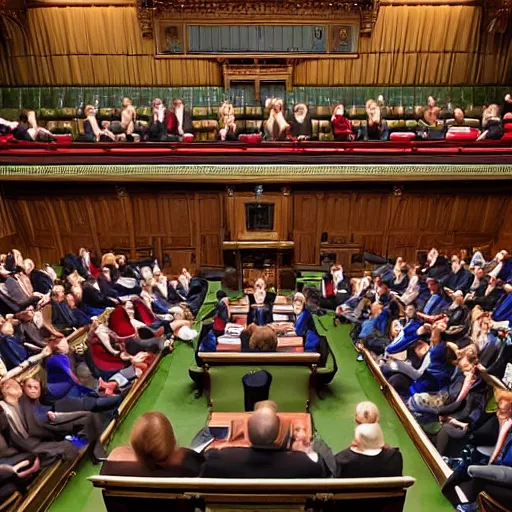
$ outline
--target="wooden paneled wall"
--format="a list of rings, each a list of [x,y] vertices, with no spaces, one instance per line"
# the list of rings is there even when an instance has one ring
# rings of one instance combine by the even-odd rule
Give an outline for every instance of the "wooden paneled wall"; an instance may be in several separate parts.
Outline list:
[[[0,187],[0,252],[6,252],[11,249],[11,245],[16,236],[16,228],[10,210],[10,206],[4,197],[3,189]]]
[[[93,249],[99,254],[112,250],[125,253],[133,258],[155,256],[172,272],[179,272],[183,266],[194,269],[201,265],[222,265],[221,236],[223,229],[223,209],[222,196],[217,192],[184,192],[168,186],[149,189],[141,187],[114,187],[110,185],[101,185],[93,187],[65,185],[48,187],[43,185],[38,189],[12,185],[9,189],[8,203],[14,212],[16,225],[21,227],[18,242],[37,263],[58,262],[62,255],[71,252],[76,253],[81,246]]]
[[[489,245],[494,247],[512,248],[512,227],[506,219],[512,214],[512,202],[506,189],[496,187],[491,190],[475,186],[464,191],[457,187],[443,186],[442,192],[415,185],[406,185],[402,195],[394,195],[390,187],[385,185],[386,192],[359,190],[338,190],[327,192],[299,192],[294,194],[294,222],[295,262],[303,264],[320,264],[320,253],[340,253],[365,251],[392,257],[400,255],[410,261],[416,261],[418,252],[434,247],[449,251],[464,248],[471,250],[474,246]],[[328,242],[321,243],[322,233]]]
[[[4,184],[4,198],[0,197],[0,242],[2,251],[10,249],[14,243],[39,264],[58,262],[63,255],[85,246],[101,253],[110,250],[121,251],[132,257],[155,256],[172,274],[185,266],[194,270],[202,266],[223,266],[223,240],[249,240],[245,231],[244,202],[254,200],[250,188],[236,190],[234,196],[229,196],[222,185],[203,189],[168,184],[116,186],[106,183],[94,185],[54,184]],[[366,251],[391,257],[401,255],[409,261],[416,261],[419,252],[434,247],[448,251],[488,244],[493,252],[497,248],[512,249],[512,228],[508,220],[512,215],[511,186],[504,184],[456,184],[433,185],[405,184],[402,194],[394,194],[391,184],[297,186],[286,196],[276,187],[266,186],[262,201],[276,202],[275,233],[260,236],[260,240],[277,241],[294,240],[294,263],[319,265],[323,253],[334,253],[340,262],[348,266],[352,253]]]

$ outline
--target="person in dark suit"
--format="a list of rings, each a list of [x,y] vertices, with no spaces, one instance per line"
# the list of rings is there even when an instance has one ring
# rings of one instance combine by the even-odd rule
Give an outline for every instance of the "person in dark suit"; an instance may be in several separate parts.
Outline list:
[[[270,407],[263,407],[256,410],[248,422],[248,435],[252,446],[247,448],[226,448],[219,450],[209,450],[206,454],[206,460],[200,476],[206,478],[278,478],[282,479],[297,478],[315,478],[325,476],[321,465],[304,452],[300,451],[288,451],[283,449],[281,444],[276,442],[279,436],[280,426],[280,421],[275,409]]]
[[[402,471],[403,463],[402,456],[398,448],[392,448],[385,445],[382,431],[379,423],[365,423],[357,426],[355,430],[355,437],[353,442],[350,447],[342,451],[335,456],[337,468],[336,478],[365,478],[402,476]]]

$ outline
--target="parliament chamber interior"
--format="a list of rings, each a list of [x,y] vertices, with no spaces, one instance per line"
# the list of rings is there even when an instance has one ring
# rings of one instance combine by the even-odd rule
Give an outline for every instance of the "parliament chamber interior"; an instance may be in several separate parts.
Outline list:
[[[512,1],[508,0],[0,0],[0,512],[268,511],[346,512],[511,512],[512,508],[512,216]]]

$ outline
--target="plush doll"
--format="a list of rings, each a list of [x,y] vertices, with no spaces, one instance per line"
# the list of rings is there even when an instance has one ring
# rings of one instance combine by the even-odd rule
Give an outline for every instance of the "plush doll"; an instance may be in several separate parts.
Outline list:
[[[182,137],[189,136],[193,136],[194,130],[190,114],[185,108],[182,98],[177,98],[173,100],[173,106],[172,111],[176,117],[177,121],[177,129],[176,133],[170,131],[168,132]]]
[[[499,108],[497,104],[491,104],[484,109],[482,116],[482,128],[483,130],[477,140],[478,141],[486,139],[497,140],[501,139],[503,135],[503,124],[498,112]]]
[[[284,140],[288,135],[291,126],[286,121],[284,115],[284,104],[283,99],[277,98],[266,99],[265,107],[269,109],[269,117],[264,125],[267,140]]]
[[[224,101],[221,105],[219,109],[219,127],[220,125],[219,134],[221,141],[232,140],[236,138],[236,133],[237,127],[235,121],[234,109],[232,104],[228,101]]]
[[[306,103],[298,103],[294,105],[292,114],[289,119],[290,133],[293,137],[299,140],[309,140],[312,136],[312,122]]]
[[[84,110],[84,112],[86,119],[84,122],[84,139],[90,142],[111,142],[115,141],[115,135],[107,128],[100,128],[96,117],[97,113],[97,109],[91,105],[87,105]]]
[[[365,109],[367,117],[367,123],[361,127],[358,133],[358,139],[361,139],[365,141],[370,140],[387,140],[389,132],[387,122],[381,118],[381,111],[376,101],[371,99],[366,102]]]
[[[121,112],[121,126],[128,140],[132,140],[136,142],[140,141],[140,135],[135,133],[136,110],[132,103],[131,99],[125,96],[122,101],[123,108]]]
[[[345,107],[343,104],[339,104],[334,108],[331,120],[331,124],[335,141],[349,141],[354,140],[354,136],[352,132],[352,123],[346,116]]]

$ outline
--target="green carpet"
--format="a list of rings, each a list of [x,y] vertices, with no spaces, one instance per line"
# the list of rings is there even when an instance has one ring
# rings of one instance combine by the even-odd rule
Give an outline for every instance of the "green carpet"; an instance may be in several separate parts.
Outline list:
[[[387,443],[393,446],[399,446],[404,456],[404,474],[415,477],[418,482],[408,491],[405,512],[432,512],[453,510],[449,503],[444,499],[437,484],[396,416],[384,398],[365,364],[356,362],[353,348],[348,335],[348,326],[341,326],[332,330],[332,317],[323,317],[320,322],[328,331],[328,336],[339,366],[339,371],[323,401],[315,398],[312,403],[312,413],[315,426],[322,437],[336,452],[346,447],[352,440],[354,425],[354,406],[361,400],[371,400],[377,404],[381,412],[381,422]],[[188,373],[188,367],[193,361],[193,347],[178,342],[176,350],[162,361],[144,394],[119,428],[114,436],[111,447],[127,443],[131,427],[138,416],[147,410],[160,410],[171,418],[179,444],[186,446],[206,421],[207,407],[205,398],[196,399]],[[100,470],[85,460],[79,467],[76,474],[50,509],[51,512],[101,512],[105,511],[100,490],[93,488],[86,478]],[[210,289],[208,299],[197,317],[203,318],[205,313],[211,310],[215,289]],[[290,387],[295,384],[290,380]]]

